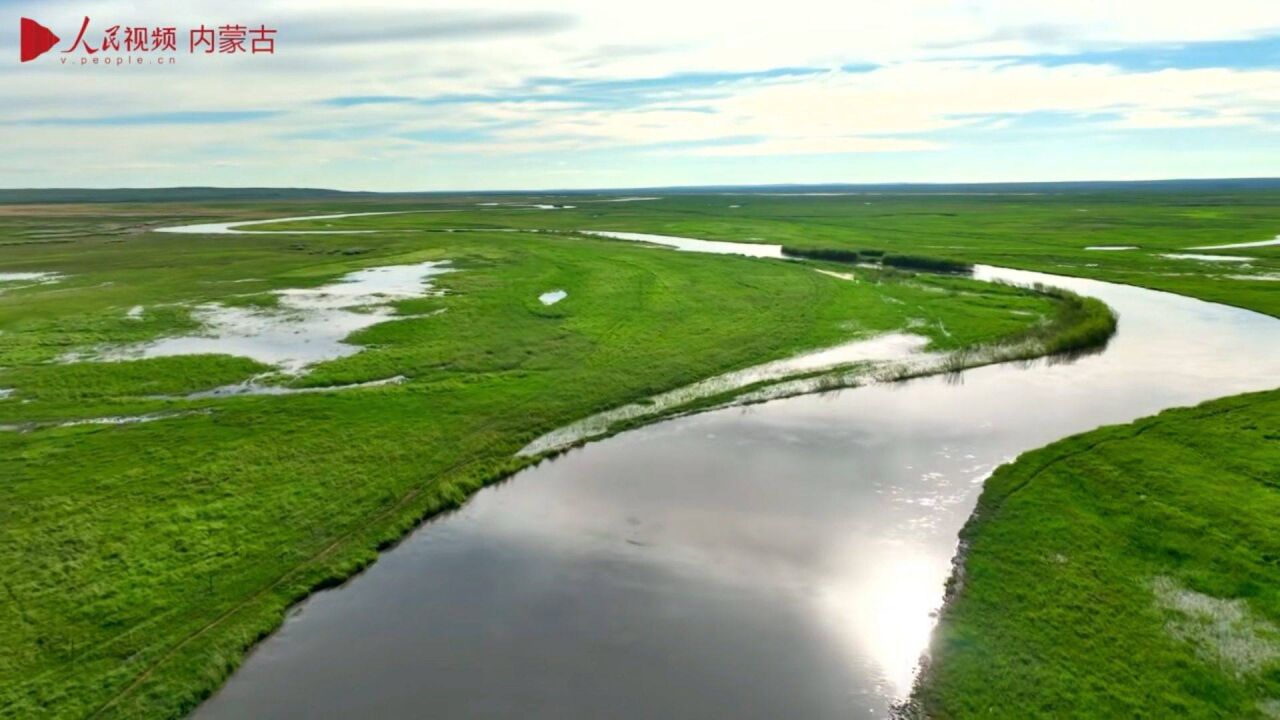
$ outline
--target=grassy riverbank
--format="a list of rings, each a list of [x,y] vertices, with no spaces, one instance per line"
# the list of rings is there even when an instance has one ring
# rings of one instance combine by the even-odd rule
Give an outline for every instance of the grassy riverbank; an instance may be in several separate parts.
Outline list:
[[[0,424],[30,429],[0,435],[0,714],[19,717],[174,717],[216,688],[255,640],[278,625],[286,607],[313,589],[345,579],[422,518],[458,504],[472,491],[521,467],[514,453],[532,438],[572,420],[722,372],[875,333],[908,328],[929,338],[934,349],[949,350],[1025,337],[1067,307],[1059,299],[958,278],[866,271],[855,282],[821,274],[802,264],[682,253],[572,235],[403,231],[371,234],[186,236],[149,233],[144,229],[177,220],[298,215],[320,208],[294,206],[7,208],[0,222],[7,247],[0,272],[55,272],[58,278],[45,284],[6,282],[0,302]],[[199,327],[192,309],[206,304],[271,309],[279,289],[318,286],[356,269],[448,259],[456,271],[434,279],[447,294],[396,303],[405,319],[360,331],[351,338],[364,352],[321,364],[286,385],[312,387],[406,377],[400,385],[308,395],[183,399],[165,398],[248,379],[267,367],[228,355],[199,355],[118,362],[60,362],[72,353],[191,332]],[[416,220],[500,223],[541,211],[487,213],[463,209]],[[48,427],[50,423],[160,413],[171,418],[139,424]],[[408,215],[363,219],[366,228],[403,227]],[[557,288],[569,295],[548,307],[537,296]]]
[[[1076,436],[1029,453],[1001,468],[987,481],[976,512],[963,533],[964,564],[935,637],[932,660],[918,687],[916,714],[936,718],[1007,717],[1274,717],[1280,707],[1280,514],[1280,390],[1230,398]]]

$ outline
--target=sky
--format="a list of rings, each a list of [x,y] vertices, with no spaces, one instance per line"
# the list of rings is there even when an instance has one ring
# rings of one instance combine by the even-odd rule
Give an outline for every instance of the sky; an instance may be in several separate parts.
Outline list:
[[[382,191],[586,188],[785,183],[963,182],[1280,176],[1280,0],[1216,0],[1212,3],[1068,0],[761,2],[559,0],[551,2],[440,1],[198,0],[192,2],[0,1],[0,187],[293,186]],[[188,32],[203,25],[276,29],[274,53],[190,53]],[[108,26],[177,28],[177,53],[70,49],[86,16],[86,41],[99,46]],[[22,16],[41,22],[62,39],[48,54],[20,63],[17,33]],[[142,64],[90,64],[134,56]]]

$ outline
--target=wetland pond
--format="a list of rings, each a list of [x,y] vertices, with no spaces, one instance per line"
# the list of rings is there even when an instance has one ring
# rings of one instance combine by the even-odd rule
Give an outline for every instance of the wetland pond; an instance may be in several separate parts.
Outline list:
[[[239,307],[210,302],[194,307],[192,315],[201,327],[193,334],[167,337],[135,345],[99,348],[93,351],[70,353],[62,359],[69,362],[86,360],[119,361],[157,357],[219,353],[250,358],[292,374],[302,374],[309,365],[358,353],[363,347],[345,342],[352,333],[381,323],[415,317],[395,314],[392,302],[439,294],[432,286],[431,278],[452,271],[447,260],[414,264],[375,267],[349,272],[334,282],[316,287],[276,290],[264,295],[273,301],[266,307]],[[136,305],[126,316],[140,319],[146,308]]]
[[[550,306],[559,302],[567,297],[567,292],[563,290],[558,289],[540,294],[539,301],[544,305]]]
[[[195,712],[196,718],[393,717],[829,718],[882,717],[907,693],[930,634],[962,526],[991,470],[1020,453],[1071,434],[1220,396],[1273,387],[1280,374],[1280,321],[1247,311],[1136,287],[980,266],[979,279],[1058,285],[1108,302],[1120,315],[1119,331],[1105,351],[1067,362],[1006,363],[961,373],[778,400],[669,420],[587,445],[478,493],[462,509],[424,524],[362,574],[295,607],[280,630],[260,644],[225,686]],[[685,239],[669,239],[668,245],[691,248]]]

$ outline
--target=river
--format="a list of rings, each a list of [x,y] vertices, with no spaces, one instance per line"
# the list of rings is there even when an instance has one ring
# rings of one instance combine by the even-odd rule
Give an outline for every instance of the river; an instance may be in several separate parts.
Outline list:
[[[880,717],[909,691],[917,661],[926,647],[961,529],[991,469],[1023,452],[1071,434],[1222,396],[1275,387],[1280,374],[1280,321],[1260,314],[1132,286],[979,266],[979,279],[1048,283],[1102,299],[1119,312],[1119,331],[1105,351],[1069,362],[1010,363],[928,378],[799,397],[670,420],[595,442],[477,493],[462,509],[427,523],[344,586],[316,594],[292,611],[281,629],[258,646],[224,687],[193,714],[196,718],[393,717],[827,718]]]

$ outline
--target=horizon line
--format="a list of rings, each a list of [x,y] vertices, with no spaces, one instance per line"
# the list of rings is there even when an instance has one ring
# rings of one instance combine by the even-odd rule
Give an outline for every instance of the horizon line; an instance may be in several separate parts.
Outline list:
[[[1072,185],[1129,185],[1221,182],[1228,183],[1261,182],[1280,182],[1280,175],[1274,176],[1236,176],[1174,177],[1130,179],[950,181],[803,182],[775,183],[705,184],[594,187],[502,188],[441,190],[354,190],[334,188],[290,185],[172,185],[150,186],[52,186],[0,187],[0,193],[15,192],[35,193],[42,192],[137,192],[213,190],[218,191],[284,191],[360,195],[451,195],[474,194],[574,194],[655,191],[681,192],[766,189],[843,188],[901,188]]]

